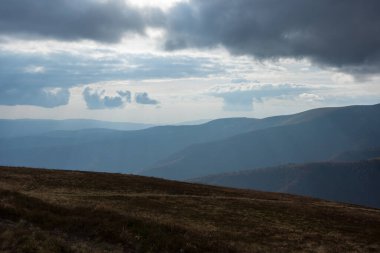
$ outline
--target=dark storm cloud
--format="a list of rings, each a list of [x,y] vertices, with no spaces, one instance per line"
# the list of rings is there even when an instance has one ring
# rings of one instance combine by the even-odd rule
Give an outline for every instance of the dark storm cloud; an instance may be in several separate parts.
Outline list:
[[[158,101],[153,99],[149,97],[148,93],[144,92],[140,93],[136,93],[135,96],[135,102],[139,104],[154,105],[158,104],[159,103]]]
[[[343,71],[356,74],[380,73],[380,1],[376,0],[232,0],[192,0],[180,3],[164,14],[159,8],[139,8],[132,6],[121,0],[84,0],[80,1],[60,0],[2,0],[0,6],[0,35],[51,38],[62,40],[78,40],[87,39],[104,42],[118,42],[126,32],[143,34],[147,27],[158,27],[166,29],[165,47],[169,50],[193,47],[206,48],[222,45],[234,54],[252,55],[259,59],[276,59],[282,57],[307,58],[320,65],[336,67]]]
[[[260,59],[274,59],[282,57],[301,58],[309,58],[315,63],[339,68],[344,71],[355,73],[378,73],[380,69],[380,1],[376,0],[271,0],[190,0],[189,2],[177,4],[170,12],[167,18],[167,32],[166,49],[171,50],[193,47],[206,48],[221,45],[225,47],[234,54],[246,54],[254,56]]]
[[[73,1],[69,0],[2,0],[0,6],[0,34],[10,35],[33,36],[49,37],[62,40],[76,40],[87,39],[105,42],[117,42],[127,32],[138,33],[143,34],[146,26],[154,26],[161,25],[163,18],[162,12],[158,9],[149,8],[145,9],[138,9],[130,6],[121,0],[110,0],[106,1],[90,0]]]
[[[126,103],[130,103],[131,101],[131,93],[128,91],[118,91],[116,95],[112,96],[109,96],[105,95],[105,90],[94,90],[88,87],[84,89],[83,94],[82,94],[85,101],[88,109],[103,109],[122,108]]]

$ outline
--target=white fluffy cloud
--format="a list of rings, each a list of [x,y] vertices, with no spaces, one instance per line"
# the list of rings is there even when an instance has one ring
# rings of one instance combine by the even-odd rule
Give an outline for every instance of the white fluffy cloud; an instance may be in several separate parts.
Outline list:
[[[316,94],[308,93],[303,93],[299,95],[300,98],[305,100],[309,102],[319,101],[323,101],[325,99],[321,96]]]
[[[99,90],[86,87],[83,92],[83,97],[87,105],[88,109],[105,109],[122,108],[126,104],[131,102],[131,92],[129,91],[117,91],[115,95],[110,96],[105,94],[107,92],[103,89]]]

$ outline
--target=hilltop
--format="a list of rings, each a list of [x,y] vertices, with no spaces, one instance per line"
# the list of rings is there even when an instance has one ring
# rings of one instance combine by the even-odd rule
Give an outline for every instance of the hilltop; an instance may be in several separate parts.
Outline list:
[[[285,194],[243,190],[164,180],[146,177],[118,174],[20,168],[0,167],[0,248],[2,252],[67,252],[309,252],[359,252],[380,251],[380,210]]]

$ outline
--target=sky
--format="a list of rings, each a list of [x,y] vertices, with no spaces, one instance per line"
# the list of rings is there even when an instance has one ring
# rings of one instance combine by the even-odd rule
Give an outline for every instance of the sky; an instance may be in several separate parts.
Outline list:
[[[233,0],[154,0],[83,0],[79,1],[61,0],[2,0],[0,7],[0,118],[9,119],[26,118],[53,119],[83,118],[115,121],[166,124],[199,120],[232,117],[248,117],[261,118],[275,115],[296,113],[312,108],[358,104],[375,104],[380,102],[380,1],[376,0]]]

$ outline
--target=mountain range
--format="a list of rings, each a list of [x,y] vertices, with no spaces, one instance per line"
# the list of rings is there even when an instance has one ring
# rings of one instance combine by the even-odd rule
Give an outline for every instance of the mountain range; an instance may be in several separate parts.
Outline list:
[[[329,160],[349,150],[361,150],[379,146],[380,140],[380,104],[370,106],[353,106],[337,108],[324,108],[312,110],[297,114],[288,116],[270,118],[259,120],[260,123],[270,121],[274,124],[227,138],[210,142],[191,145],[148,168],[142,171],[140,174],[180,180],[205,176],[211,174],[228,172],[272,166],[290,163],[303,163]]]
[[[168,126],[158,126],[140,130],[126,131],[111,129],[90,129],[49,131],[37,134],[29,134],[25,136],[9,136],[0,138],[0,164],[6,165],[38,167],[62,169],[74,169],[132,173],[165,178],[182,180],[214,174],[279,165],[289,163],[303,163],[329,160],[348,151],[369,149],[379,146],[380,140],[380,104],[368,106],[353,106],[315,109],[296,114],[259,119],[245,118],[237,118],[221,119],[198,125]]]
[[[9,165],[65,169],[73,169],[107,171],[130,172],[149,166],[162,159],[192,144],[220,139],[251,130],[265,127],[267,123],[254,124],[259,120],[243,118],[216,120],[202,125],[162,126],[133,131],[123,131],[108,129],[87,129],[72,131],[54,131],[36,135],[0,138],[0,164]]]
[[[85,129],[101,128],[105,129],[126,130],[136,130],[148,128],[154,126],[149,124],[134,123],[124,122],[111,122],[95,120],[85,119],[52,120],[30,119],[18,119],[14,120],[4,119],[0,119],[0,138],[8,137],[27,136],[41,134],[54,131],[65,130],[69,131]]]

